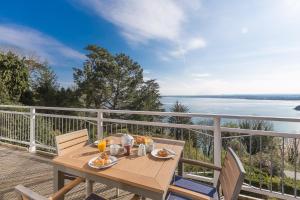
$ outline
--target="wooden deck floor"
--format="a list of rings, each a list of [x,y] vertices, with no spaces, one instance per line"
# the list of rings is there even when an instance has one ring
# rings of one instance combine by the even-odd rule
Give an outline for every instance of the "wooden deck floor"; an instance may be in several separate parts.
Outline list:
[[[27,187],[40,194],[48,197],[49,195],[53,193],[52,179],[53,179],[51,159],[41,156],[28,153],[27,151],[14,149],[5,145],[0,145],[0,200],[10,200],[17,199],[14,192],[14,187],[19,184],[22,184]],[[104,185],[100,184],[95,184],[94,189],[94,193],[98,194],[110,199],[115,199],[124,200],[131,199],[133,195],[125,191],[121,191],[118,199],[116,196],[116,188],[109,188]],[[84,184],[81,184],[75,188],[68,193],[65,199],[84,199],[85,193],[85,189]]]

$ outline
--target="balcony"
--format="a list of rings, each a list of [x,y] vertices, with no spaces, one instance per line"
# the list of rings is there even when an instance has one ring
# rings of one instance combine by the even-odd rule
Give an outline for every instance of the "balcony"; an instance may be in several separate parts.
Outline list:
[[[0,130],[1,176],[0,193],[0,199],[14,199],[13,187],[18,184],[23,184],[46,196],[52,192],[52,169],[50,157],[55,155],[56,151],[54,137],[59,135],[84,128],[88,129],[90,142],[108,135],[127,132],[134,135],[148,135],[186,141],[184,151],[184,157],[213,163],[220,167],[225,150],[229,146],[235,149],[244,164],[247,174],[242,190],[241,198],[248,196],[265,199],[271,197],[282,199],[300,199],[300,171],[299,166],[300,134],[261,129],[258,125],[243,128],[234,126],[232,122],[243,122],[250,125],[253,121],[257,124],[278,122],[287,124],[300,122],[300,118],[290,118],[224,115],[191,113],[179,113],[144,111],[113,110],[73,108],[14,106],[2,105],[0,111]],[[218,173],[202,168],[185,165],[180,165],[176,171],[189,178],[214,184],[218,178]],[[95,188],[95,192],[110,198],[123,199],[128,199],[133,195],[123,190],[119,197],[113,197],[115,188],[108,188],[98,183]],[[83,185],[71,191],[66,199],[76,199],[84,196],[84,189]],[[197,125],[191,124],[169,123],[169,118],[178,119],[190,118],[194,121],[201,121]],[[15,148],[29,149],[29,153]]]

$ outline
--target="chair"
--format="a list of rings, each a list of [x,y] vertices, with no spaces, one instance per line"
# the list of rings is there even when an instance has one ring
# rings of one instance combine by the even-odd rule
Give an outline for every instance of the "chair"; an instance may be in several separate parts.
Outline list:
[[[78,177],[71,181],[65,185],[65,186],[55,193],[48,198],[45,197],[38,194],[27,188],[22,185],[19,185],[15,187],[15,191],[19,200],[58,200],[62,198],[65,194],[84,180],[83,178]],[[92,193],[84,200],[107,200],[97,195]]]
[[[217,193],[221,190],[223,199],[228,200],[237,200],[244,180],[245,175],[245,171],[243,166],[239,158],[231,148],[228,148],[225,158],[223,167],[221,168],[208,163],[204,163],[200,161],[193,160],[187,159],[182,158],[180,162],[189,164],[193,165],[197,165],[201,166],[215,170],[220,171],[219,180],[218,178],[217,187],[215,187],[194,181],[178,176],[175,176],[174,180],[169,188],[169,193],[166,198],[168,200],[208,200],[218,196],[218,200],[222,195]]]
[[[88,144],[88,133],[87,129],[83,129],[83,130],[76,131],[65,134],[60,135],[55,138],[56,139],[56,143],[57,151],[58,156],[60,156],[75,150],[79,148],[83,147]]]
[[[57,152],[58,156],[60,156],[75,150],[79,148],[83,147],[88,144],[88,133],[87,129],[82,129],[84,130],[81,130],[65,134],[57,136],[56,135],[56,140]],[[73,180],[77,177],[71,174],[64,173],[64,179]],[[88,189],[88,194],[93,186],[93,182],[86,180],[86,186]],[[119,196],[119,190],[117,187],[117,196]]]
[[[71,151],[73,151],[84,146],[88,144],[88,133],[87,129],[83,129],[83,130],[76,131],[61,135],[55,137],[56,143],[58,157],[59,156],[63,155]],[[64,175],[64,179],[71,180],[73,180],[77,177],[70,174],[65,173]]]

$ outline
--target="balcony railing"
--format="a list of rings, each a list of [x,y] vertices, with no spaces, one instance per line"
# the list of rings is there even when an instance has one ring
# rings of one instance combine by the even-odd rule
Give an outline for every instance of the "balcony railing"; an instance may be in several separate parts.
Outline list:
[[[229,121],[250,121],[263,122],[300,123],[300,118],[265,117],[259,116],[226,115],[210,114],[140,111],[118,110],[71,108],[0,105],[0,140],[18,145],[28,146],[30,152],[43,151],[56,153],[54,136],[85,128],[88,129],[90,142],[111,134],[128,132],[132,134],[147,135],[185,140],[184,157],[212,162],[217,166],[221,166],[223,156],[227,146],[234,148],[239,154],[247,172],[243,190],[252,193],[285,199],[300,199],[300,172],[299,165],[300,133],[292,133],[269,130],[262,130],[258,127],[240,128],[230,125]],[[186,165],[179,167],[178,172],[187,177],[216,184],[218,172]],[[196,124],[169,123],[170,116],[176,122],[180,122],[190,118],[193,122],[200,122]]]

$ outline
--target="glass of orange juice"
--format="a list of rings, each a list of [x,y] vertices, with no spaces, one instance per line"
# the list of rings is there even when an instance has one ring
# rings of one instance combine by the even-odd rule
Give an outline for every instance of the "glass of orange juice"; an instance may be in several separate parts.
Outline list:
[[[100,152],[104,152],[106,148],[106,140],[100,140],[98,144],[98,149]]]

